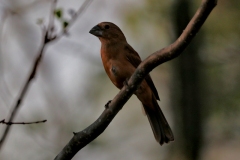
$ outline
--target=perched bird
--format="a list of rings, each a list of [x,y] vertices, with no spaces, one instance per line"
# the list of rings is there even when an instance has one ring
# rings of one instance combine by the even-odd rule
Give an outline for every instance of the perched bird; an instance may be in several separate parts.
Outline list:
[[[141,59],[137,52],[129,45],[123,33],[118,26],[110,22],[102,22],[92,28],[89,33],[90,33],[98,37],[101,42],[101,56],[104,67],[107,74],[112,82],[117,88],[121,89],[126,81],[131,77],[135,70],[141,62]],[[160,143],[160,145],[167,143],[174,140],[174,137],[170,127],[157,102],[157,100],[160,100],[158,93],[150,76],[148,74],[142,82],[140,86],[136,91],[135,94],[142,103],[144,109],[149,121],[155,137],[156,141]]]

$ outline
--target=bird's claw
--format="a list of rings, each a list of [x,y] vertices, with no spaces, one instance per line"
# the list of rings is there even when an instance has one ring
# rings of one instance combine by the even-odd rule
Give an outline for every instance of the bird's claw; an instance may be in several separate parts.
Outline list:
[[[105,109],[108,109],[109,108],[109,104],[110,104],[112,100],[109,100],[105,105]]]

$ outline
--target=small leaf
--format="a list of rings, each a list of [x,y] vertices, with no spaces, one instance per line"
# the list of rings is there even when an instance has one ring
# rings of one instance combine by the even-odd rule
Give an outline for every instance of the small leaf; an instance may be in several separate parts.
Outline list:
[[[63,11],[60,7],[58,10],[57,8],[54,12],[55,17],[59,19],[61,19],[63,15]]]
[[[63,21],[62,25],[63,23],[63,25],[64,30],[69,24],[70,23],[66,21]]]

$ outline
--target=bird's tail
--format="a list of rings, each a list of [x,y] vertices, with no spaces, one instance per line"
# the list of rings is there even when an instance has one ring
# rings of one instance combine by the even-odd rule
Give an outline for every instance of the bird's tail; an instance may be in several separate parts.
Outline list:
[[[160,145],[162,145],[171,141],[174,141],[174,137],[171,129],[164,115],[157,102],[155,98],[153,97],[152,99],[154,108],[147,106],[143,105],[145,111],[149,121],[155,137],[156,141],[160,143]]]

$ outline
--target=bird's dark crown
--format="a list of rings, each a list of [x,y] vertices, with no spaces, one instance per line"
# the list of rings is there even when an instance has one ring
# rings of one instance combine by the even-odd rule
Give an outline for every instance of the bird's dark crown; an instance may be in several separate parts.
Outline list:
[[[106,40],[110,41],[119,40],[117,41],[122,40],[126,40],[126,39],[123,33],[119,27],[113,23],[111,22],[102,22],[92,28],[90,31],[90,33],[100,38],[100,40]]]

